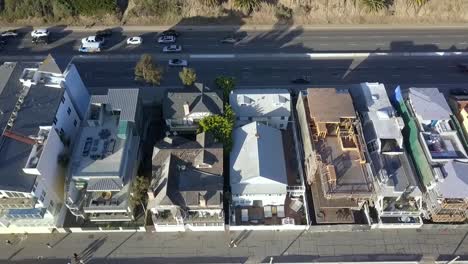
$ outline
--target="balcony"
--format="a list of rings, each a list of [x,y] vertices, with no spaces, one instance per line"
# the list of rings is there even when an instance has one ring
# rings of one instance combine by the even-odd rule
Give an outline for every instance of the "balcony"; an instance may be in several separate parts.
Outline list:
[[[383,200],[383,210],[382,214],[387,216],[390,215],[414,215],[419,216],[420,212],[418,206],[418,202],[413,198],[408,198],[402,197],[399,199],[392,197],[384,197]]]
[[[87,198],[87,202],[83,209],[84,209],[85,213],[90,213],[111,212],[120,212],[124,213],[128,212],[127,193],[115,192],[89,192],[86,194]]]

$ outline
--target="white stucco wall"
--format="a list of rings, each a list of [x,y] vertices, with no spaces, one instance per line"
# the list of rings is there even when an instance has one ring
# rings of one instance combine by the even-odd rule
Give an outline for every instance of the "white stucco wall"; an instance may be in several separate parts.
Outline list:
[[[286,197],[286,195],[284,194],[254,194],[256,195],[241,196],[237,196],[233,195],[232,198],[232,202],[235,206],[239,205],[244,206],[249,206],[253,205],[253,201],[256,200],[261,200],[263,205],[263,206],[270,205],[284,205]]]
[[[75,66],[76,65],[70,64],[65,73],[65,80],[63,84],[64,88],[69,92],[71,98],[72,98],[76,108],[76,110],[80,117],[83,118],[87,110],[90,98],[89,92],[83,82],[80,75]]]
[[[55,117],[57,121],[55,125],[52,126],[56,129],[58,134],[62,128],[64,132],[65,138],[70,139],[71,146],[73,144],[80,126],[80,118],[67,90],[63,95],[64,100],[60,104]],[[68,110],[70,107],[70,114],[68,114]],[[76,119],[76,125],[73,123]]]

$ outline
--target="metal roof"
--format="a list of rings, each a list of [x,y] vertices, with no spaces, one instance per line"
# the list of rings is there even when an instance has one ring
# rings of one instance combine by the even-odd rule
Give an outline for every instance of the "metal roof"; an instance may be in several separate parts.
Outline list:
[[[67,67],[69,63],[68,60],[57,60],[50,54],[49,54],[39,67],[38,71],[56,74],[63,74]]]
[[[339,122],[341,118],[355,118],[356,116],[354,107],[352,99],[347,89],[323,88],[308,88],[307,91],[307,98],[310,115],[316,122],[322,122],[326,123],[331,122]]]
[[[254,117],[258,116],[273,117],[290,117],[291,100],[289,91],[285,89],[237,89],[232,91],[229,97],[230,104],[233,110],[236,114],[236,116],[245,117]],[[245,102],[244,99],[246,99],[250,102]]]
[[[107,95],[94,95],[90,98],[91,103],[100,104],[107,104],[111,106],[113,110],[120,110],[120,121],[130,121],[134,122],[136,117],[136,113],[138,105],[139,89],[109,89]]]
[[[424,120],[449,120],[452,113],[450,108],[443,94],[439,92],[438,88],[410,88],[408,96],[410,100],[413,109],[416,115],[420,116]]]

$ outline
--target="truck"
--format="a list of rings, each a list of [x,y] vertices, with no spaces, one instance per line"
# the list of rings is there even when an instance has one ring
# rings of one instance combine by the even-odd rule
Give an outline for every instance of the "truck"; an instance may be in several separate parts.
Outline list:
[[[79,49],[79,52],[86,53],[96,53],[101,52],[101,49],[102,47],[100,42],[83,42]]]

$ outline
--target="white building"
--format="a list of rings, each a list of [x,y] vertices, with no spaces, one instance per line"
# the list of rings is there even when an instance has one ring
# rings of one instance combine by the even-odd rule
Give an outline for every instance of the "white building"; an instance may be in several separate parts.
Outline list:
[[[360,115],[365,139],[371,160],[371,166],[374,177],[374,184],[377,196],[375,202],[375,207],[378,211],[379,217],[377,225],[381,227],[419,227],[423,224],[421,219],[422,199],[422,195],[403,144],[403,137],[400,130],[404,127],[402,118],[396,116],[396,113],[390,102],[384,85],[380,83],[362,83],[359,89],[353,89],[352,92],[355,105]]]
[[[291,110],[291,99],[289,91],[285,89],[237,89],[232,91],[229,97],[229,101],[232,108],[236,115],[237,124],[241,126],[250,122],[255,121],[271,126],[278,129],[286,130],[289,119]]]
[[[68,148],[73,145],[75,136],[79,128],[81,119],[78,113],[80,104],[69,92],[77,87],[72,83],[66,84],[66,76],[69,75],[71,80],[81,80],[76,70],[68,71],[66,65],[57,63],[50,54],[37,68],[31,67],[25,67],[21,64],[4,64],[0,70],[3,79],[8,81],[2,83],[0,102],[3,114],[0,123],[3,130],[0,141],[0,189],[1,203],[0,226],[11,232],[46,232],[61,225],[64,215],[63,204],[64,190],[63,186],[64,178],[64,167],[68,159]],[[83,101],[87,99],[88,93],[84,85],[81,90],[73,91],[81,96]],[[65,85],[71,89],[64,89]]]
[[[130,202],[131,188],[140,160],[140,143],[142,119],[138,89],[110,89],[107,95],[95,95],[91,97],[87,113],[81,128],[70,164],[71,178],[68,189],[66,204],[72,214],[94,222],[111,221],[132,221],[133,217],[133,206]]]

